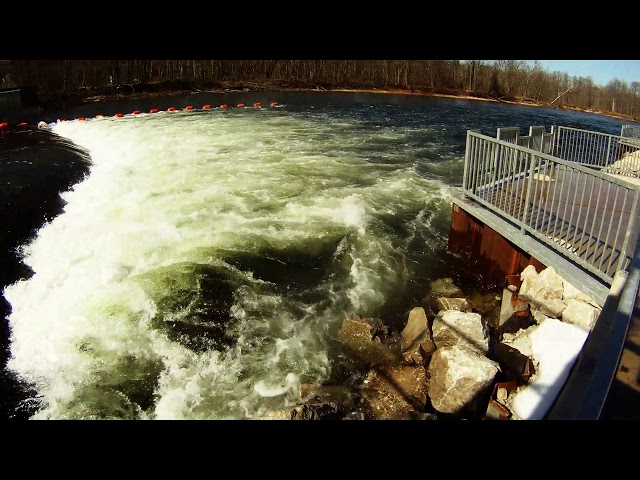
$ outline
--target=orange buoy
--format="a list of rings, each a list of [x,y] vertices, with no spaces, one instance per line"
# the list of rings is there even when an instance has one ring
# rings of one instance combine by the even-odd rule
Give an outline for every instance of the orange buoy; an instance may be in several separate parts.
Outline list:
[[[261,103],[259,102],[257,102],[252,105],[255,107],[261,107]]]
[[[201,108],[206,110],[211,109],[211,105],[207,105],[209,104],[205,105]]]
[[[241,103],[236,106],[239,108],[245,107],[245,104]]]
[[[191,105],[187,106],[186,105],[185,110],[193,110],[193,106],[189,106]]]
[[[140,110],[139,110],[135,110],[131,113],[135,115],[142,113],[141,112]]]
[[[123,115],[122,113],[121,113],[116,113],[114,116],[119,118],[124,116]]]
[[[174,111],[176,110],[175,107],[170,107],[166,110],[169,111]]]
[[[80,117],[76,120],[80,121],[84,121],[85,119],[85,117]]]
[[[20,122],[22,123],[18,123],[17,126],[22,128],[26,128],[27,127],[27,123],[25,122]]]
[[[279,104],[276,102],[271,102],[271,104],[269,104],[273,107],[277,106]]]
[[[230,107],[226,104],[223,104],[219,107],[222,109],[227,109]]]
[[[151,109],[150,112],[151,113],[158,113],[159,110],[154,108],[155,109]]]

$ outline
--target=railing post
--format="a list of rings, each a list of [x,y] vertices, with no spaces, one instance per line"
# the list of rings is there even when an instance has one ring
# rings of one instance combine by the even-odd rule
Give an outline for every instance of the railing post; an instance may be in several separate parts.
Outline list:
[[[470,130],[467,130],[466,142],[465,159],[464,164],[462,188],[463,192],[464,197],[467,190],[467,179],[469,166],[470,156],[470,149],[471,143]]]
[[[621,249],[620,257],[616,268],[616,272],[624,268],[623,263],[627,257],[627,251],[629,248],[629,242],[631,235],[635,230],[637,220],[636,216],[637,212],[638,203],[640,199],[640,187],[636,187],[633,203],[630,214],[629,221],[627,228],[623,245]],[[635,244],[634,247],[635,250]]]
[[[556,156],[555,155],[557,136],[557,127],[554,125],[552,125],[551,128],[552,139],[551,140],[551,150],[548,154]]]
[[[527,190],[526,194],[525,207],[522,220],[521,231],[524,236],[525,233],[525,228],[526,220],[528,213],[531,194],[532,185],[534,180],[534,167],[535,155],[531,153],[526,154],[530,157],[529,175],[527,181]]]
[[[610,136],[608,137],[607,150],[606,155],[604,168],[608,168],[609,167],[610,149],[611,145],[611,141],[612,137]]]

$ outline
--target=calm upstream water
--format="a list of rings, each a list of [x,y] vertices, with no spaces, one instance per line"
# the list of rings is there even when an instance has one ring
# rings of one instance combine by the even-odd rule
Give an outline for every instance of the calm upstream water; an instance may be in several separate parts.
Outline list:
[[[4,227],[2,242],[3,331],[2,416],[9,419],[253,419],[295,404],[300,383],[336,383],[348,364],[335,336],[347,314],[380,317],[393,329],[403,328],[408,310],[419,304],[431,280],[452,275],[467,290],[475,287],[471,276],[446,251],[452,197],[461,186],[466,129],[478,129],[493,136],[497,127],[557,124],[619,134],[622,121],[594,115],[472,101],[394,95],[278,92],[274,93],[200,94],[85,106],[36,118],[51,124],[51,132],[34,130],[0,136],[0,219]],[[234,108],[170,112],[115,118],[114,113],[224,103]],[[56,119],[98,115],[104,118],[56,123]]]

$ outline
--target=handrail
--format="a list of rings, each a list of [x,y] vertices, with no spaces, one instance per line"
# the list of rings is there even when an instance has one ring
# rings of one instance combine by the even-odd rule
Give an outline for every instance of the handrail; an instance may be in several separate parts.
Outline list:
[[[630,252],[635,249],[639,226],[637,206],[640,195],[640,188],[624,180],[581,164],[559,158],[544,152],[521,146],[516,143],[518,136],[512,129],[501,129],[500,134],[508,133],[510,142],[487,136],[475,131],[468,130],[463,181],[463,193],[518,226],[523,234],[532,236],[563,254],[610,285],[617,271],[624,270],[630,262]],[[538,139],[546,134],[538,131]]]
[[[557,131],[553,153],[556,157],[616,174],[636,177],[640,177],[640,140],[630,136],[620,136],[569,127],[559,126]]]

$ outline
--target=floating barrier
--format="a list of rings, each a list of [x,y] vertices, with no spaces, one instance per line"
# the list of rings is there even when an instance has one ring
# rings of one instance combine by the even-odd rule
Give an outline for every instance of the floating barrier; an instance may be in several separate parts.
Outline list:
[[[0,129],[7,129],[9,124],[3,121],[0,125]],[[204,110],[210,110],[213,108],[209,103],[201,107]],[[40,122],[38,125],[39,128],[46,128],[49,126],[45,122]],[[24,128],[28,126],[26,122],[17,123],[18,127]],[[227,104],[221,104],[219,108],[222,109],[227,109],[232,108]],[[262,108],[262,102],[256,102],[252,105],[257,108]],[[117,118],[121,118],[125,116],[123,113],[115,113],[113,116]],[[193,105],[189,105],[184,108],[184,110],[189,111],[194,110]],[[159,113],[160,109],[154,108],[150,109],[149,113]],[[166,111],[171,112],[177,111],[176,107],[169,107]],[[242,103],[238,103],[237,108],[246,108],[246,104]],[[140,110],[135,110],[131,113],[134,115],[138,115],[143,112]],[[279,102],[270,102],[271,107],[279,106]],[[83,121],[87,120],[86,117],[79,117],[74,120]],[[101,114],[96,114],[94,118],[102,118],[105,116]],[[58,123],[66,121],[65,119],[57,119]],[[46,126],[41,127],[41,123],[45,123]]]
[[[0,129],[8,129],[9,124],[7,122],[4,122],[0,123]]]
[[[21,122],[16,125],[21,128],[25,128],[29,125],[25,122]]]

